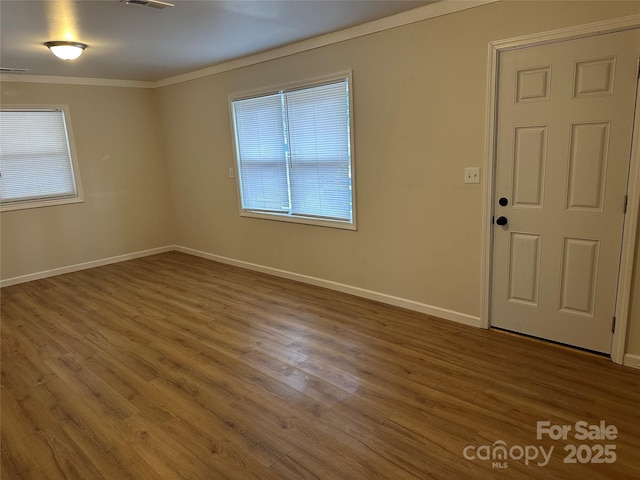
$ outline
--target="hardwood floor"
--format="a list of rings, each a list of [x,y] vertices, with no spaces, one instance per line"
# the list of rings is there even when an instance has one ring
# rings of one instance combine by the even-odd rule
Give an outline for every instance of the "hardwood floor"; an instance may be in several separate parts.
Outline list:
[[[2,289],[2,377],[1,402],[2,479],[351,479],[640,479],[640,372],[585,353],[495,331],[485,331],[342,294],[173,252],[8,287]],[[574,438],[577,421],[616,426],[619,433],[615,439],[580,441]],[[584,445],[577,458],[598,457],[596,445],[615,445],[615,463],[563,463],[569,444]],[[553,425],[572,425],[567,440],[536,439],[536,422],[547,420]],[[493,461],[481,459],[501,440],[508,449],[507,468],[492,468]],[[518,454],[535,449],[539,457],[526,463]],[[547,465],[543,467],[541,449],[555,448]]]

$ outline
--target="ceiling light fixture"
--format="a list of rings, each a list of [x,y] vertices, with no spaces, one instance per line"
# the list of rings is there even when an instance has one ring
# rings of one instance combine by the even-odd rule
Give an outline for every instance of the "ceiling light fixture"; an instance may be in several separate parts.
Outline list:
[[[64,41],[50,41],[43,44],[48,47],[55,56],[63,60],[73,60],[79,57],[87,46],[86,44],[78,42]]]

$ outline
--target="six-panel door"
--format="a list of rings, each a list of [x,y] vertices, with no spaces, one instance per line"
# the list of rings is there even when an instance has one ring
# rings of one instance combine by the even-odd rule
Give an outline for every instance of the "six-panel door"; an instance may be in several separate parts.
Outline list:
[[[637,81],[636,63],[640,53],[640,30],[628,31],[509,51],[500,55],[496,173],[495,217],[504,216],[509,220],[505,226],[494,225],[493,271],[491,325],[497,327],[605,353],[610,353],[629,165]],[[499,204],[500,197],[508,200],[506,207]]]

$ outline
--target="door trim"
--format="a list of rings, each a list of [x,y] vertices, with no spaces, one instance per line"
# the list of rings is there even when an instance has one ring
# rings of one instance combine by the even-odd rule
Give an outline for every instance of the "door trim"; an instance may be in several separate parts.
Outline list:
[[[485,175],[483,188],[484,198],[482,237],[481,277],[481,307],[480,324],[482,328],[490,328],[493,231],[491,220],[494,213],[494,181],[496,162],[497,116],[497,92],[500,54],[507,51],[628,30],[640,27],[640,14],[609,20],[490,42],[488,46],[487,91],[487,116],[485,138],[486,150],[484,164]],[[611,357],[612,361],[619,364],[623,364],[629,313],[635,244],[640,206],[640,89],[636,94],[636,115],[633,129],[632,148],[627,192],[629,199],[625,218],[621,260],[618,277],[618,292],[616,300],[616,327],[613,337]]]

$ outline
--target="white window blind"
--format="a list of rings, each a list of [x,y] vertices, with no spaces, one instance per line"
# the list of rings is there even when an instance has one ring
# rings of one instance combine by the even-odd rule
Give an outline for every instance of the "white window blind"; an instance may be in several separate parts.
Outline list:
[[[232,106],[236,139],[236,149],[242,210],[329,221],[353,223],[353,199],[349,92],[348,77],[331,82],[276,92],[262,96],[232,100]]]
[[[77,196],[77,191],[63,110],[25,110],[0,110],[0,202],[4,204],[64,198],[73,198]]]
[[[332,218],[349,221],[351,217],[351,187],[347,91],[346,81],[284,93],[288,124],[290,160],[291,204],[292,214]]]
[[[285,147],[284,142],[284,126],[282,120],[282,103],[279,95],[270,95],[234,102],[234,109],[238,142],[237,149],[243,205],[244,209],[280,212],[288,212],[290,208]]]

